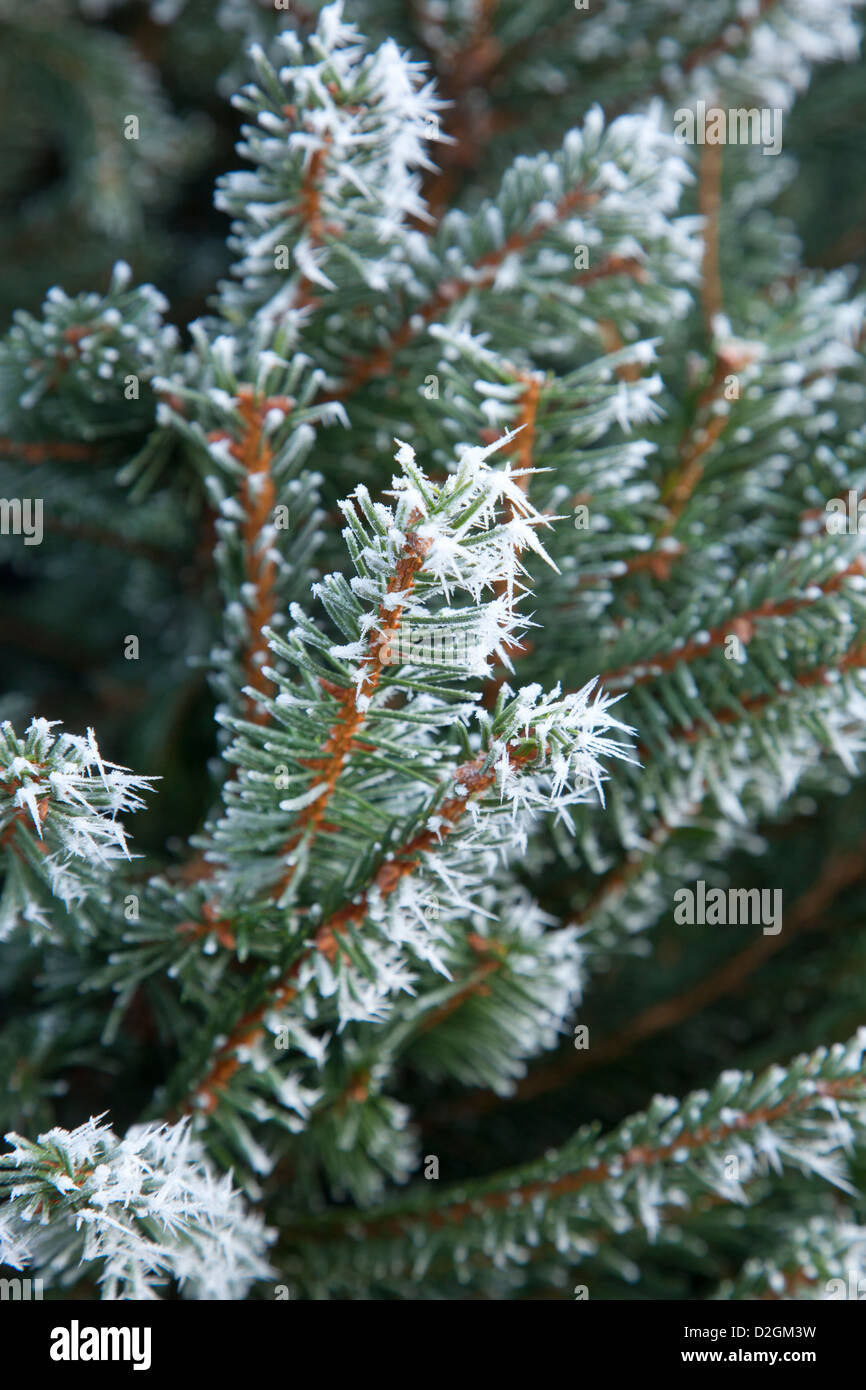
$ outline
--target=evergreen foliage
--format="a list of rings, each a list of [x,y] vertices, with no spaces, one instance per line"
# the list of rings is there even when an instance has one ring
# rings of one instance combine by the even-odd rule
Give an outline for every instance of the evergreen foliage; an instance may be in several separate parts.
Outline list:
[[[27,248],[17,309],[0,345],[1,637],[20,653],[0,703],[0,1133],[0,1264],[41,1275],[54,1297],[246,1299],[259,1297],[484,1298],[825,1298],[862,1268],[866,1238],[863,755],[866,744],[866,562],[856,506],[866,481],[866,309],[854,237],[808,255],[811,126],[853,138],[840,110],[861,71],[859,0],[655,0],[567,9],[548,0],[276,6],[253,0],[47,0],[32,12],[0,0],[0,24],[22,93],[10,103],[6,193]],[[200,265],[170,209],[206,162],[220,163],[233,110],[241,123],[235,170],[220,165],[214,201],[227,246],[206,231]],[[759,141],[682,143],[678,110],[755,108]],[[39,152],[63,132],[64,180],[27,182]],[[726,908],[695,922],[675,909],[701,883]],[[48,249],[70,227],[67,288],[53,287]],[[849,155],[842,202],[856,223],[856,154]],[[784,150],[770,152],[761,113],[780,120]]]

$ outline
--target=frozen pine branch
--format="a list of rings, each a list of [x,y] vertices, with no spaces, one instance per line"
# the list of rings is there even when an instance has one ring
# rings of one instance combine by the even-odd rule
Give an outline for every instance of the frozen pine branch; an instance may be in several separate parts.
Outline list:
[[[541,549],[535,531],[541,521],[510,472],[487,465],[488,449],[467,450],[444,486],[434,485],[402,444],[393,510],[356,494],[360,514],[346,505],[346,538],[357,574],[351,586],[336,574],[324,582],[318,595],[344,642],[334,644],[299,611],[288,642],[272,637],[272,648],[301,678],[293,684],[270,669],[280,693],[260,700],[267,720],[234,721],[238,736],[227,756],[243,770],[225,789],[228,813],[215,827],[209,898],[249,949],[274,955],[278,925],[289,917],[298,933],[282,971],[261,970],[252,1007],[245,1008],[194,1088],[197,1105],[221,1123],[226,1087],[242,1088],[234,1103],[262,1115],[262,1103],[248,1089],[254,1081],[304,1119],[307,1102],[281,1074],[270,1033],[284,1031],[320,1064],[324,1046],[306,1035],[312,1020],[339,1027],[386,1017],[394,992],[415,992],[418,967],[450,975],[446,957],[463,917],[474,910],[474,886],[502,855],[503,825],[512,844],[523,844],[529,817],[550,810],[567,819],[569,807],[601,789],[600,757],[627,752],[611,733],[630,731],[608,713],[608,700],[586,688],[577,694],[544,696],[537,686],[509,698],[504,690],[491,717],[477,711],[461,686],[485,674],[485,660],[513,629],[522,548]],[[421,629],[436,622],[456,644],[431,683],[422,682],[425,660],[401,649],[399,623],[411,621]],[[336,833],[352,846],[349,875],[335,871],[332,844]],[[264,897],[268,900],[255,931],[249,912]],[[484,594],[503,584],[503,594],[485,604]],[[503,499],[510,505],[507,521],[496,519]]]
[[[222,307],[229,321],[244,321],[254,310],[258,317],[285,325],[294,343],[304,341],[307,321],[334,294],[359,291],[371,305],[384,289],[398,286],[405,277],[401,253],[410,217],[424,217],[419,171],[433,167],[424,144],[443,104],[424,80],[423,65],[408,59],[391,40],[369,54],[356,27],[343,19],[343,5],[328,5],[307,50],[290,31],[280,37],[278,63],[273,65],[259,46],[251,50],[257,81],[244,87],[235,102],[256,124],[247,126],[240,152],[255,165],[255,171],[228,175],[217,195],[217,206],[234,217],[233,246],[240,256],[233,271],[242,284],[223,286]]]
[[[122,1139],[93,1119],[72,1131],[50,1129],[34,1143],[14,1134],[5,1136],[12,1147],[0,1157],[0,1188],[8,1197],[0,1221],[0,1260],[18,1269],[33,1269],[69,1285],[80,1277],[81,1267],[96,1266],[104,1298],[151,1299],[169,1279],[188,1297],[218,1299],[242,1297],[252,1282],[268,1275],[267,1246],[271,1235],[256,1216],[247,1212],[228,1175],[216,1176],[186,1125],[133,1127]]]
[[[89,926],[91,913],[103,914],[109,901],[111,869],[120,861],[129,861],[130,853],[120,815],[140,808],[150,782],[102,759],[92,731],[85,736],[53,733],[51,723],[41,718],[33,721],[22,739],[7,722],[0,729],[0,841],[6,866],[0,917],[3,937],[24,924],[37,940],[41,934],[62,936]]]
[[[485,1255],[492,1287],[497,1269],[526,1259],[536,1245],[554,1245],[564,1260],[592,1259],[610,1236],[638,1229],[651,1244],[667,1225],[688,1225],[690,1208],[709,1193],[722,1202],[747,1205],[766,1172],[780,1174],[789,1167],[849,1191],[844,1152],[861,1140],[864,1120],[862,1060],[863,1036],[847,1044],[795,1059],[788,1068],[774,1067],[758,1077],[733,1071],[724,1074],[710,1091],[696,1092],[681,1102],[658,1096],[646,1112],[632,1117],[609,1136],[599,1137],[597,1127],[588,1127],[541,1162],[490,1181],[461,1185],[439,1196],[395,1201],[370,1216],[333,1214],[296,1223],[285,1240],[293,1276],[310,1281],[309,1290],[368,1287],[399,1294],[425,1275],[432,1262],[443,1256],[455,1261],[457,1277],[468,1275],[473,1255]]]

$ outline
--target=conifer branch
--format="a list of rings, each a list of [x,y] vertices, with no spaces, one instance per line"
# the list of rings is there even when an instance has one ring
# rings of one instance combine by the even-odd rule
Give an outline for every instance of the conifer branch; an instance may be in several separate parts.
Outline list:
[[[629,1171],[667,1162],[676,1154],[721,1144],[733,1136],[776,1123],[792,1114],[806,1111],[813,1106],[821,1108],[828,1097],[837,1098],[861,1090],[864,1084],[863,1077],[856,1075],[818,1084],[815,1092],[789,1098],[772,1106],[760,1106],[739,1116],[732,1123],[680,1132],[674,1140],[659,1147],[635,1146],[617,1155],[616,1165],[601,1163],[555,1178],[537,1180],[478,1195],[470,1201],[447,1204],[414,1217],[378,1217],[368,1220],[348,1219],[345,1225],[366,1235],[404,1233],[418,1221],[436,1227],[458,1224],[470,1216],[476,1216],[484,1210],[501,1210],[516,1200],[525,1202],[542,1195],[549,1199],[572,1194],[591,1184],[600,1184]]]
[[[263,435],[264,418],[273,404],[288,411],[292,403],[284,401],[257,400],[252,389],[246,386],[239,391],[239,411],[244,427],[241,439],[230,443],[229,451],[244,469],[241,504],[244,512],[243,534],[246,578],[254,593],[249,619],[251,640],[244,654],[243,667],[246,685],[254,691],[266,689],[263,667],[267,652],[267,642],[262,633],[274,617],[274,597],[275,567],[272,559],[256,554],[263,529],[272,519],[276,496],[271,474],[272,452]],[[247,716],[256,721],[264,717],[262,707],[247,695]],[[212,438],[226,438],[221,433]]]
[[[475,169],[493,133],[495,117],[487,110],[478,108],[472,97],[484,92],[484,86],[504,55],[493,31],[497,0],[475,0],[474,12],[469,21],[468,31],[459,48],[452,50],[442,43],[436,43],[437,20],[419,5],[415,11],[415,20],[423,38],[434,53],[434,66],[443,96],[449,104],[446,130],[449,140],[440,155],[439,168],[428,175],[424,188],[425,198],[433,218],[437,220],[451,204],[460,173]]]
[[[682,69],[687,74],[706,65],[712,60],[736,47],[741,46],[755,28],[774,8],[780,4],[780,0],[758,0],[757,5],[752,13],[741,17],[734,33],[727,27],[717,34],[714,38],[694,47],[688,51],[682,61]]]
[[[298,213],[302,235],[308,242],[313,254],[321,246],[325,225],[322,211],[321,184],[324,174],[330,140],[330,136],[326,133],[319,148],[315,149],[310,157],[308,168],[301,185]],[[313,283],[306,273],[301,273],[292,308],[301,309],[314,306],[316,299]]]
[[[799,612],[840,589],[850,577],[866,575],[866,563],[860,556],[848,565],[834,572],[825,580],[811,585],[806,594],[781,600],[766,599],[755,608],[731,615],[714,627],[704,631],[697,637],[668,653],[657,653],[647,659],[604,673],[601,678],[604,684],[613,688],[639,685],[675,668],[679,662],[690,663],[722,645],[733,634],[747,647],[755,633],[755,624],[761,621],[786,617]]]
[[[851,1042],[795,1059],[788,1070],[773,1067],[759,1076],[727,1071],[709,1092],[696,1092],[681,1105],[659,1097],[644,1114],[633,1116],[603,1140],[594,1126],[581,1131],[561,1151],[549,1154],[543,1163],[431,1197],[425,1194],[389,1204],[370,1215],[334,1213],[296,1222],[286,1237],[318,1269],[323,1260],[344,1287],[379,1265],[386,1252],[406,1270],[415,1265],[405,1239],[422,1230],[427,1233],[426,1260],[435,1253],[474,1250],[488,1254],[491,1228],[507,1232],[515,1259],[524,1243],[555,1242],[560,1253],[566,1245],[584,1258],[595,1247],[590,1233],[599,1228],[642,1231],[652,1240],[669,1201],[711,1193],[723,1201],[742,1203],[762,1150],[770,1152],[780,1164],[817,1173],[838,1186],[848,1186],[837,1156],[845,1141],[841,1131],[829,1142],[821,1131],[828,1112],[858,1134],[866,1121],[862,1051],[866,1038],[861,1034]],[[722,1161],[731,1151],[738,1155],[740,1178],[730,1179]]]
[[[667,517],[657,533],[656,540],[665,540],[673,531],[703,475],[706,456],[730,424],[730,414],[724,395],[726,378],[754,361],[754,351],[751,347],[721,346],[717,352],[711,378],[698,400],[696,408],[697,423],[684,436],[680,444],[677,470],[666,477],[662,491],[662,499],[667,509]]]
[[[47,460],[66,462],[86,462],[99,458],[100,451],[97,446],[83,443],[72,443],[68,441],[38,442],[1,438],[0,443],[0,453],[15,458],[20,458],[31,465],[37,465]]]
[[[422,830],[397,849],[377,873],[370,887],[357,900],[340,907],[319,925],[311,942],[276,982],[269,984],[266,998],[242,1018],[219,1049],[216,1059],[186,1108],[199,1107],[209,1112],[217,1106],[219,1093],[241,1065],[238,1053],[264,1034],[264,1017],[271,1010],[289,1005],[297,996],[296,980],[302,967],[318,951],[333,964],[340,952],[340,937],[352,926],[362,924],[370,909],[370,895],[373,888],[383,900],[394,893],[403,879],[415,871],[423,854],[435,854],[443,840],[458,824],[470,805],[470,798],[480,796],[494,785],[497,777],[496,769],[487,765],[489,759],[482,755],[457,770],[453,780],[453,794],[438,805],[436,830]],[[516,770],[536,755],[534,751],[509,753],[509,761]]]
[[[416,576],[432,546],[432,541],[409,530],[399,559],[385,587],[385,597],[378,609],[378,625],[370,630],[366,640],[367,650],[362,662],[363,676],[361,683],[341,689],[327,682],[322,687],[337,699],[340,707],[339,717],[331,727],[320,757],[305,760],[307,765],[317,773],[316,784],[322,790],[300,811],[295,831],[283,850],[288,856],[305,836],[310,840],[323,825],[331,798],[347,758],[355,747],[369,704],[386,668],[384,655],[396,641],[406,602],[390,603],[391,595],[411,596]],[[273,896],[278,899],[292,880],[295,866],[290,864],[275,886]],[[409,523],[420,520],[420,513]]]
[[[392,369],[397,356],[424,328],[437,321],[439,317],[474,290],[486,288],[493,284],[498,270],[509,255],[525,251],[559,223],[581,208],[591,206],[599,197],[578,186],[568,192],[557,205],[552,217],[537,220],[533,226],[512,233],[494,250],[486,252],[472,263],[470,276],[451,278],[440,283],[432,295],[420,305],[414,306],[401,325],[391,334],[387,343],[356,364],[337,390],[326,393],[324,399],[345,401],[370,379],[388,374]]]
[[[674,726],[665,732],[672,740],[691,743],[712,732],[714,725],[727,725],[759,714],[775,702],[786,703],[798,690],[835,686],[841,675],[866,668],[866,646],[858,642],[832,663],[822,663],[812,668],[796,673],[770,692],[743,696],[736,708],[726,706],[713,710],[708,718],[689,725]],[[639,747],[639,752],[648,750]]]

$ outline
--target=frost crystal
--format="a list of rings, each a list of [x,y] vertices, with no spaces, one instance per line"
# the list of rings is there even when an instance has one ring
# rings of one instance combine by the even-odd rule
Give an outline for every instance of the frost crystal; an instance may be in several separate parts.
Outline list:
[[[51,1129],[33,1143],[13,1134],[5,1136],[13,1149],[0,1156],[0,1190],[8,1188],[8,1201],[0,1211],[0,1259],[74,1278],[80,1261],[102,1261],[99,1278],[105,1299],[154,1299],[167,1280],[175,1280],[184,1296],[199,1299],[242,1299],[253,1282],[272,1273],[264,1255],[272,1237],[258,1217],[247,1212],[241,1195],[232,1187],[231,1174],[217,1176],[185,1120],[175,1125],[136,1125],[121,1139],[95,1118],[73,1130]]]

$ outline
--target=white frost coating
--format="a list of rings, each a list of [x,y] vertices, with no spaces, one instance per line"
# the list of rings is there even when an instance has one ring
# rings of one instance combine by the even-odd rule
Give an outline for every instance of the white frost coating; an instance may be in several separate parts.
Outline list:
[[[174,1125],[157,1124],[133,1126],[122,1139],[94,1118],[71,1132],[57,1128],[40,1135],[35,1145],[15,1134],[5,1136],[12,1147],[0,1167],[0,1185],[9,1189],[7,1202],[0,1206],[0,1260],[38,1269],[50,1261],[53,1273],[74,1276],[80,1260],[100,1260],[103,1298],[154,1299],[167,1280],[175,1280],[184,1296],[199,1299],[242,1299],[253,1282],[272,1273],[264,1255],[272,1236],[258,1217],[249,1213],[229,1174],[217,1176],[185,1119]],[[47,1224],[44,1219],[45,1203],[55,1193],[66,1199]]]
[[[346,240],[364,247],[364,269],[355,258],[350,272],[381,292],[405,276],[402,251],[410,218],[425,219],[428,213],[420,190],[420,171],[434,169],[426,143],[438,140],[438,113],[445,105],[425,78],[425,64],[409,60],[390,39],[368,53],[355,25],[344,20],[342,1],[324,7],[306,50],[294,34],[283,33],[275,44],[285,65],[275,70],[261,49],[251,55],[260,70],[270,72],[266,86],[250,85],[238,100],[256,123],[246,127],[243,152],[255,161],[255,170],[225,176],[217,193],[219,207],[235,216],[241,256],[234,275],[243,283],[223,286],[225,302],[254,309],[265,321],[287,323],[286,315],[303,299],[307,284],[332,295],[339,287],[330,267],[348,268],[339,244]],[[310,203],[297,196],[309,178],[315,182],[316,222],[310,226],[296,208]],[[274,247],[291,246],[293,274],[274,264]],[[284,106],[307,112],[303,129],[286,120]],[[274,103],[271,84],[283,86],[283,101]],[[295,338],[304,325],[301,317],[296,321]]]
[[[67,901],[66,893],[76,896],[81,888],[76,862],[80,860],[80,870],[103,868],[118,858],[130,858],[123,826],[118,817],[124,812],[137,810],[144,804],[140,794],[150,789],[151,778],[135,776],[122,767],[102,760],[92,729],[84,736],[52,733],[53,722],[34,718],[22,739],[17,738],[8,722],[0,728],[0,776],[7,787],[0,798],[16,809],[24,811],[36,834],[53,850],[47,864],[54,888]]]

